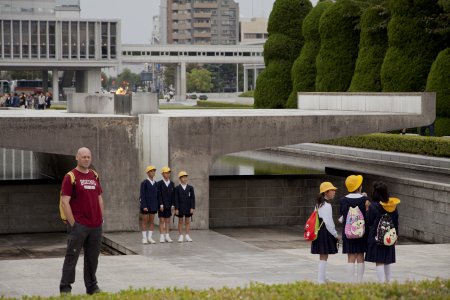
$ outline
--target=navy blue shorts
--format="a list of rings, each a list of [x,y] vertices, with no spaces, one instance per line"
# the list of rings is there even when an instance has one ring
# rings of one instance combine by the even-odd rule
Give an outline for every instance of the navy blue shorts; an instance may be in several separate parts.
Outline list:
[[[159,211],[158,212],[158,217],[161,218],[170,218],[172,216],[171,209],[165,209],[163,212]]]
[[[175,215],[179,218],[183,218],[184,217],[189,218],[193,215],[191,214],[178,214],[180,215]]]
[[[144,215],[152,214],[156,214],[156,211],[145,211],[142,209],[140,209],[140,213]]]

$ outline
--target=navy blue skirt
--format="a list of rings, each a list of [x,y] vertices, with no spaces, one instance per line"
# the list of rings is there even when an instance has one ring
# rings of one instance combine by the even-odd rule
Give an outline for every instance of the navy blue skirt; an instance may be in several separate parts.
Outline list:
[[[311,253],[314,254],[334,254],[338,253],[337,242],[336,238],[331,234],[329,232],[326,228],[325,224],[323,224],[319,230],[317,239],[311,243]]]
[[[361,238],[353,239],[349,239],[345,236],[344,232],[342,237],[343,247],[343,253],[346,254],[365,253],[367,250],[367,234],[366,234]]]
[[[389,264],[397,262],[396,261],[395,245],[392,246],[378,245],[375,241],[368,243],[367,252],[365,257],[365,261],[377,263]]]

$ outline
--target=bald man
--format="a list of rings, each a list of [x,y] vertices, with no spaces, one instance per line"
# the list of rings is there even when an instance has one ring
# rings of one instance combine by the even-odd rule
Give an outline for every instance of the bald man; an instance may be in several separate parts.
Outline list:
[[[77,167],[67,173],[63,180],[61,191],[61,204],[67,220],[68,230],[68,241],[60,285],[60,294],[70,294],[72,289],[71,284],[75,283],[75,267],[82,247],[84,251],[84,280],[86,288],[86,293],[91,295],[100,292],[100,290],[97,284],[96,273],[101,246],[103,215],[103,207],[102,190],[97,173],[93,170],[89,168],[92,160],[91,151],[87,148],[83,147],[78,150],[76,155]]]

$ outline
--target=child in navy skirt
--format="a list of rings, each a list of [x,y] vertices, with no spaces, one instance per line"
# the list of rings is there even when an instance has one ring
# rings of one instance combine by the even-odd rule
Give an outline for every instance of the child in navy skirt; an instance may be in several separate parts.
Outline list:
[[[338,251],[337,246],[338,236],[332,216],[332,208],[329,202],[334,198],[337,188],[333,186],[330,182],[323,182],[320,186],[320,194],[317,200],[318,213],[321,226],[316,240],[311,243],[311,253],[320,255],[318,270],[318,283],[321,284],[326,282],[326,265],[329,254],[336,254]]]
[[[391,278],[391,264],[396,262],[395,244],[391,246],[379,245],[375,239],[377,232],[378,224],[383,214],[388,213],[391,217],[393,223],[398,237],[398,222],[399,216],[397,206],[400,202],[400,200],[396,198],[390,198],[386,184],[379,182],[375,182],[373,190],[372,202],[367,213],[366,224],[369,228],[368,239],[368,247],[365,259],[367,261],[376,263],[376,271],[379,282],[390,282]]]
[[[348,255],[348,263],[347,268],[348,278],[348,282],[354,282],[355,274],[355,263],[357,263],[357,282],[361,282],[363,277],[365,267],[364,262],[364,254],[367,249],[367,229],[361,238],[348,239],[345,233],[346,222],[350,207],[354,208],[358,207],[365,220],[366,208],[370,203],[365,193],[362,193],[362,187],[363,177],[360,175],[351,175],[346,178],[345,184],[349,194],[340,199],[340,213],[343,218],[343,224],[344,232],[342,235],[343,249],[343,253]]]

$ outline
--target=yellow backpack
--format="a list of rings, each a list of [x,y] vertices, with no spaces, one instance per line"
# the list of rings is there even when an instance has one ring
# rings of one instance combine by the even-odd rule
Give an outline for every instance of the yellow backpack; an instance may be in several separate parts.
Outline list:
[[[71,200],[75,198],[75,189],[76,179],[75,175],[73,171],[69,171],[66,175],[69,175],[73,189]],[[59,203],[60,217],[62,221],[66,224],[67,224],[67,220],[66,216],[62,207],[62,200],[61,202],[62,194],[62,189],[60,192],[60,199]],[[91,169],[89,169],[90,173],[92,171],[94,174],[97,181],[99,178],[98,174],[95,170]]]

